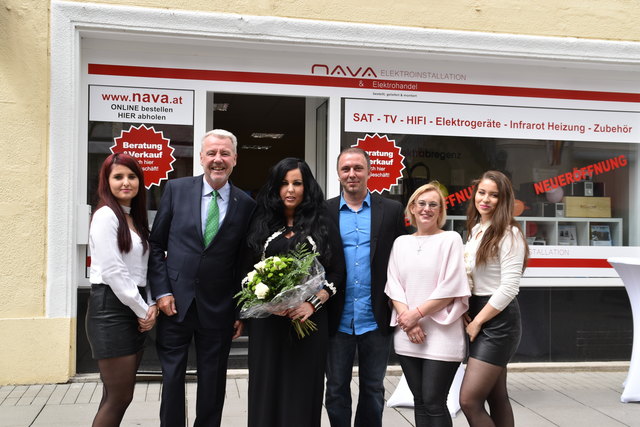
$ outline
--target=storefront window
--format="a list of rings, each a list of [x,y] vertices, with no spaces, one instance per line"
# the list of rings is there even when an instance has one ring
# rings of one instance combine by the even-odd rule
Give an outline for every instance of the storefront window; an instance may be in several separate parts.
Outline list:
[[[126,152],[138,160],[145,175],[145,184],[148,190],[147,205],[150,212],[150,223],[159,203],[163,186],[167,179],[192,175],[194,135],[193,124],[193,91],[143,87],[94,85],[89,85],[88,149],[87,186],[87,203],[93,206],[97,203],[96,196],[98,173],[104,159],[113,152]]]
[[[98,173],[103,161],[111,152],[110,148],[114,145],[114,139],[120,136],[123,130],[128,131],[132,126],[138,128],[141,124],[129,123],[95,122],[89,122],[89,131],[88,140],[89,144],[88,157],[88,171],[87,200],[94,208],[97,202],[95,198],[98,184]],[[193,163],[193,131],[192,126],[169,125],[154,125],[155,132],[162,132],[163,137],[170,140],[170,145],[174,148],[173,155],[176,159],[172,164],[173,170],[168,173],[168,179],[192,175]],[[153,185],[148,190],[147,198],[148,210],[153,211],[157,210],[165,180],[161,180],[160,185]]]
[[[593,141],[572,141],[402,134],[375,134],[395,143],[404,157],[402,175],[398,182],[382,193],[405,204],[413,191],[421,185],[433,180],[440,181],[446,194],[448,222],[445,227],[459,232],[465,237],[465,215],[473,181],[485,171],[492,169],[501,171],[511,178],[516,198],[515,212],[525,232],[530,245],[551,246],[638,246],[638,238],[629,232],[630,193],[632,172],[636,166],[637,144]],[[357,145],[371,133],[342,132],[342,147]]]

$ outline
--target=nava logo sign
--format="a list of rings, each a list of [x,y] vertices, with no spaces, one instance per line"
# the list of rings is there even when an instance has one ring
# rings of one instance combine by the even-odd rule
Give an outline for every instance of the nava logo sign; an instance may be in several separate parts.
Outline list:
[[[361,67],[354,69],[350,68],[352,67],[339,65],[331,66],[324,64],[313,64],[311,70],[312,74],[328,75],[333,76],[358,77],[372,77],[376,78],[378,77],[374,70],[370,67],[365,68]]]

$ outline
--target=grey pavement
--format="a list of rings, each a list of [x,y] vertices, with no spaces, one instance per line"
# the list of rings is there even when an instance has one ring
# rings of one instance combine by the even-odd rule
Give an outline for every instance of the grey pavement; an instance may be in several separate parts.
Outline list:
[[[560,426],[575,427],[640,426],[640,403],[621,403],[620,398],[629,363],[610,362],[606,363],[525,364],[509,365],[508,384],[517,426],[534,427]],[[95,375],[76,377],[64,384],[17,385],[0,387],[0,426],[6,427],[45,426],[90,426],[102,393],[101,384]],[[136,386],[134,399],[125,416],[122,426],[158,426],[161,384],[156,378],[141,376]],[[226,427],[245,426],[247,411],[247,373],[243,370],[228,371],[227,392],[222,424]],[[413,426],[413,410],[409,408],[385,408],[383,426],[401,427]],[[385,380],[386,398],[390,397],[399,381],[401,372],[398,366],[390,366]],[[196,383],[189,380],[186,385],[189,425],[194,424]],[[459,412],[453,423],[454,427],[468,426],[463,414]],[[357,370],[351,383],[354,406],[357,399]],[[330,426],[325,412],[323,412],[322,426]]]

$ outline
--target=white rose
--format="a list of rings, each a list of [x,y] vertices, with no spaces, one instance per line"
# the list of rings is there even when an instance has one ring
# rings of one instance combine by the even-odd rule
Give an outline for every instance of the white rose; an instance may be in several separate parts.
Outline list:
[[[264,299],[266,295],[269,290],[268,286],[261,282],[257,284],[255,289],[255,293],[258,299]]]
[[[255,269],[254,271],[249,272],[246,277],[247,281],[250,282],[252,281],[256,273]]]
[[[274,256],[273,258],[273,262],[276,263],[280,262],[281,260],[278,256]]]
[[[257,263],[254,265],[255,270],[256,269],[263,269],[265,267],[266,263],[263,261],[261,261]]]

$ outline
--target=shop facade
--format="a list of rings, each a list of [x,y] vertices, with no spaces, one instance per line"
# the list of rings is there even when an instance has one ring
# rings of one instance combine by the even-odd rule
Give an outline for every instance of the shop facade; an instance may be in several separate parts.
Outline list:
[[[150,188],[152,216],[166,178],[202,173],[198,162],[199,138],[208,128],[230,128],[239,138],[239,162],[232,178],[239,187],[255,195],[271,165],[288,154],[303,157],[311,164],[328,197],[339,194],[334,162],[341,147],[359,145],[371,153],[374,170],[370,189],[405,203],[412,190],[431,179],[440,181],[448,195],[448,228],[464,233],[464,214],[471,181],[487,169],[498,169],[511,176],[518,201],[518,217],[531,247],[531,261],[523,279],[521,295],[525,333],[516,361],[564,361],[625,360],[631,349],[631,315],[622,283],[606,261],[609,256],[636,256],[640,231],[632,217],[639,204],[634,190],[638,182],[637,146],[640,141],[640,99],[637,76],[626,66],[553,58],[503,58],[481,55],[378,49],[375,36],[366,47],[328,45],[317,39],[301,46],[290,41],[226,40],[214,37],[196,42],[176,36],[168,40],[85,33],[80,46],[80,96],[74,100],[79,113],[78,159],[88,159],[86,170],[78,170],[78,201],[89,213],[98,165],[113,147],[137,154],[149,171],[164,170]],[[79,302],[87,283],[85,269],[78,269]],[[78,327],[78,368],[83,370],[82,331]],[[87,247],[77,240],[80,266]],[[169,166],[164,146],[174,148]],[[157,152],[164,161],[154,160]]]
[[[524,336],[515,361],[579,361],[624,360],[630,358],[632,335],[631,309],[622,283],[606,260],[614,256],[640,256],[639,199],[640,87],[638,43],[489,34],[210,13],[198,13],[53,1],[51,12],[51,94],[46,305],[49,318],[73,319],[68,358],[71,373],[95,370],[88,355],[82,324],[88,286],[88,229],[98,166],[112,150],[126,151],[138,157],[147,175],[150,213],[153,218],[166,179],[201,174],[199,162],[200,137],[210,128],[226,128],[239,136],[238,163],[231,180],[252,195],[259,189],[270,166],[287,155],[305,158],[329,198],[340,193],[334,163],[342,147],[358,145],[370,152],[374,166],[371,190],[405,203],[412,190],[429,180],[438,179],[447,193],[447,228],[464,233],[464,213],[472,180],[488,169],[498,169],[511,176],[516,194],[518,218],[530,243],[531,260],[523,278],[519,300],[523,310]],[[157,370],[151,346],[142,369]]]

